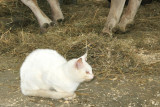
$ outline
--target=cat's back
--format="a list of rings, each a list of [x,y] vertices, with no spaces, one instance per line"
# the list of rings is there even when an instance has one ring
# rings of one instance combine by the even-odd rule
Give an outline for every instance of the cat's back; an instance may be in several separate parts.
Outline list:
[[[44,59],[42,58],[46,59],[50,58],[48,59],[52,58],[50,59],[61,60],[66,60],[63,58],[64,57],[60,55],[57,51],[49,49],[36,49],[36,50],[32,52],[29,56],[30,57],[41,59]]]
[[[22,67],[25,66],[29,66],[35,68],[33,67],[38,67],[42,68],[40,67],[46,67],[44,66],[48,67],[52,66],[54,67],[59,66],[65,63],[66,63],[66,59],[60,55],[57,51],[49,49],[36,49],[36,50],[29,54],[26,58],[22,66]]]
[[[36,59],[37,60],[47,60],[62,61],[62,62],[67,60],[63,59],[65,58],[61,56],[57,51],[49,49],[36,49],[36,50],[29,54],[29,56],[25,59],[31,60],[35,59],[34,60]]]

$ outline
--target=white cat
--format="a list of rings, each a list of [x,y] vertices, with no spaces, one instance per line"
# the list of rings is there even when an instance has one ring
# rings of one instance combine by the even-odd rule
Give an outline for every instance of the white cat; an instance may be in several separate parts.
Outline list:
[[[75,91],[81,82],[86,81],[92,80],[94,76],[92,73],[92,69],[90,65],[86,62],[87,57],[87,53],[81,57],[76,59],[73,59],[68,61],[58,53],[54,50],[46,49],[37,49],[27,56],[20,69],[21,89],[21,90],[24,95],[30,96],[49,97],[47,98],[59,99],[63,98],[67,100],[71,99],[76,97]]]

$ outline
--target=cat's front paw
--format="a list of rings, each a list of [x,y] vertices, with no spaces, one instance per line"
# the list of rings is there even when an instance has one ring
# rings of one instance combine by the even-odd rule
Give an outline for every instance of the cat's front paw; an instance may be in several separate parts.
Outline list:
[[[71,100],[75,98],[76,96],[76,94],[74,92],[73,95],[68,97],[64,98],[64,100]]]

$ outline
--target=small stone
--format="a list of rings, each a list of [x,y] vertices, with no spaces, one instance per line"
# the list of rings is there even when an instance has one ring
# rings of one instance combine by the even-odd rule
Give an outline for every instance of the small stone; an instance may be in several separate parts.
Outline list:
[[[99,82],[95,82],[95,84],[99,84]]]
[[[69,101],[66,100],[64,103],[67,104],[69,104]]]

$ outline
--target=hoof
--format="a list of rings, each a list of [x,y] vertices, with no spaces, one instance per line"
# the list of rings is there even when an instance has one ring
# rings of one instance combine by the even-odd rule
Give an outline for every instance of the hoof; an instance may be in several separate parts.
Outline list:
[[[51,26],[55,26],[55,23],[53,22],[49,22],[51,23],[44,23],[40,28],[40,33],[42,34],[46,33],[48,28]]]
[[[132,24],[128,24],[127,26],[118,26],[117,30],[118,28],[117,32],[122,34],[128,32],[129,30],[132,26]]]
[[[40,28],[40,34],[43,34],[47,32],[47,29],[45,28]]]
[[[47,29],[49,26],[49,24],[48,23],[44,23],[42,26],[42,28],[43,28]]]
[[[126,31],[126,29],[124,28],[120,28],[119,27],[118,32],[123,33],[127,32]]]
[[[48,23],[44,23],[40,28],[40,34],[43,34],[47,32],[47,27],[48,29],[49,25]]]
[[[103,29],[101,35],[105,35],[111,37],[112,39],[112,32],[105,29]]]
[[[50,22],[49,26],[50,25],[51,26],[55,26],[56,24],[54,22]]]
[[[58,19],[57,22],[59,23],[61,23],[65,20],[63,19]]]
[[[119,24],[117,27],[117,32],[121,32],[122,33],[126,32],[126,27]]]
[[[134,21],[128,21],[126,25],[126,22],[120,22],[117,27],[119,32],[124,33],[129,29],[127,28],[130,28],[133,24],[134,26]]]
[[[101,32],[100,35],[101,36],[110,37],[108,38],[113,38],[113,35],[108,35],[110,34]]]

